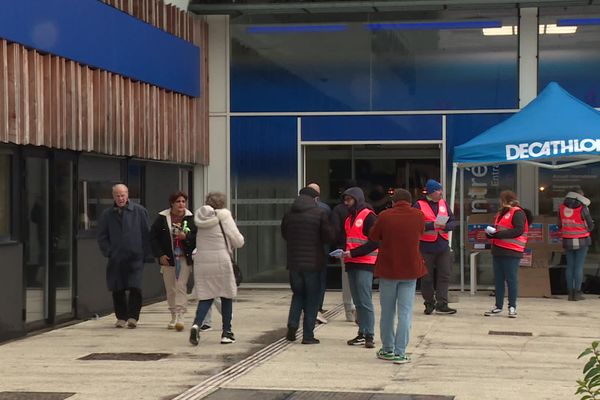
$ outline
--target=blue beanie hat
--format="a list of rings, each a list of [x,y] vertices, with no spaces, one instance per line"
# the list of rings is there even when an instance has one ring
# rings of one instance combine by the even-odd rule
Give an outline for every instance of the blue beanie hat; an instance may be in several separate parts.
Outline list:
[[[442,189],[442,185],[438,182],[436,180],[430,179],[426,182],[426,193],[429,194]]]

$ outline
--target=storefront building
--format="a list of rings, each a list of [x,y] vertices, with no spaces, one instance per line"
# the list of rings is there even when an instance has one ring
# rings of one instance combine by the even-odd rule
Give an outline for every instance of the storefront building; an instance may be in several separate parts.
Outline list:
[[[600,6],[584,2],[537,1],[528,3],[495,1],[465,2],[459,0],[433,1],[422,7],[417,1],[332,2],[192,1],[187,9],[198,14],[223,14],[209,16],[210,42],[227,45],[220,57],[210,58],[211,70],[220,75],[216,87],[211,79],[211,91],[218,90],[222,98],[211,116],[211,138],[219,130],[227,137],[228,183],[231,205],[248,243],[237,254],[250,282],[286,282],[284,246],[279,229],[280,220],[305,182],[317,181],[322,187],[322,200],[334,205],[339,201],[340,190],[350,178],[358,182],[371,202],[376,202],[382,190],[403,186],[418,196],[428,177],[440,180],[448,192],[453,149],[516,112],[534,98],[550,82],[555,81],[579,99],[600,108]],[[517,191],[523,204],[537,214],[556,215],[558,205],[568,189],[579,185],[593,202],[600,200],[597,182],[600,166],[595,164],[558,172],[514,165],[472,168],[465,173],[465,215],[496,211],[498,193],[505,188]],[[460,279],[458,251],[452,280],[456,286]],[[596,243],[588,259],[589,267],[597,260],[598,250]],[[600,208],[591,207],[592,213],[598,221]]]
[[[207,26],[201,19],[162,2],[69,0],[57,2],[23,1],[2,3],[0,15],[0,253],[2,276],[0,283],[0,340],[21,336],[27,332],[78,318],[87,318],[112,311],[112,300],[105,283],[106,261],[99,252],[95,230],[99,213],[113,204],[111,186],[122,181],[129,186],[130,199],[147,207],[153,220],[158,211],[168,207],[168,195],[178,189],[194,194],[194,172],[208,163],[208,111],[205,96],[207,73],[203,52],[206,48]],[[145,302],[163,296],[164,289],[157,265],[146,266],[143,291]]]

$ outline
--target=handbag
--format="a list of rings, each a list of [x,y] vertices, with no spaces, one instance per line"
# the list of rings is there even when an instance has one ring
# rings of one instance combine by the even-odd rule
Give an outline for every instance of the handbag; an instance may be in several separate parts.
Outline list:
[[[228,244],[228,241],[222,225],[220,220],[219,224],[226,246],[227,250],[230,256],[232,268],[236,284],[236,287],[240,285],[243,279],[242,273],[237,263],[234,258],[230,248]]]

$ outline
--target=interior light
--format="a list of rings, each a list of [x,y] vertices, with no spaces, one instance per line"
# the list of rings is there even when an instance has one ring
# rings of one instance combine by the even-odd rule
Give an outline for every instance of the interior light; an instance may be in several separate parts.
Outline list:
[[[577,30],[577,26],[559,26],[555,24],[540,24],[538,28],[538,32],[540,35],[547,34],[574,34]],[[484,36],[495,36],[518,35],[518,26],[503,26],[499,28],[486,28],[482,29]]]
[[[539,190],[543,192],[545,189],[546,188],[542,186],[538,188],[540,189]]]
[[[501,27],[501,21],[491,20],[489,21],[444,21],[422,22],[389,23],[373,23],[365,24],[366,28],[374,31],[383,30],[442,30],[465,29],[480,29],[497,28]]]

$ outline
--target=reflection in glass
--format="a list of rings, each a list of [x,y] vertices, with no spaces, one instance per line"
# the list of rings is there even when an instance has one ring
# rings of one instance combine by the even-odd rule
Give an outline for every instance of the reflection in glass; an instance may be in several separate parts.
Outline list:
[[[10,226],[11,222],[10,186],[11,184],[11,156],[6,154],[0,154],[0,241],[5,240],[9,240],[11,236]]]
[[[72,223],[73,205],[73,162],[64,160],[55,160],[55,195],[53,211],[54,213],[54,225],[52,228],[53,235],[54,267],[56,290],[56,315],[67,314],[72,313],[72,298],[73,294],[72,289],[73,251],[73,227]]]
[[[42,320],[48,317],[47,303],[48,287],[48,222],[49,218],[48,207],[48,160],[39,158],[25,158],[25,200],[24,205],[27,211],[28,219],[26,227],[27,240],[24,241],[25,253],[25,277],[26,299],[26,322]]]
[[[79,164],[79,210],[80,214],[79,219],[79,230],[92,230],[96,228],[97,224],[97,219],[103,210],[112,206],[113,202],[112,195],[112,186],[116,183],[121,182],[120,161],[115,159],[95,157],[81,157]]]

